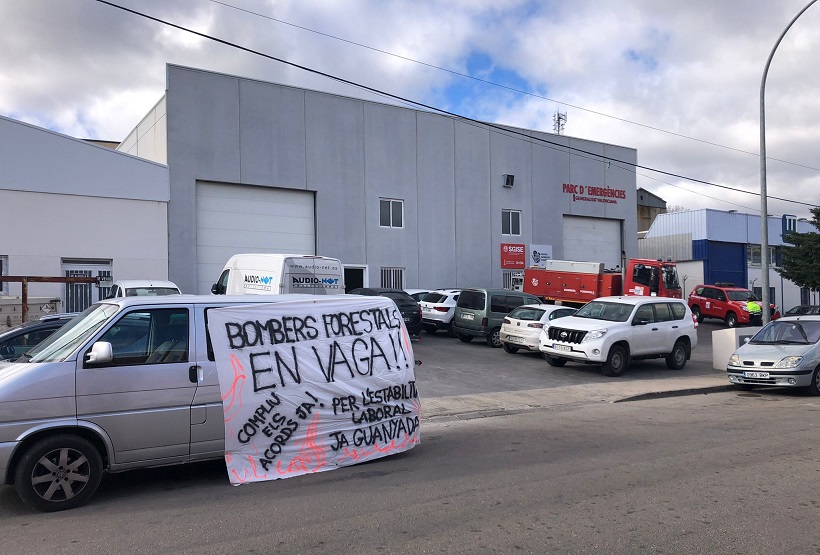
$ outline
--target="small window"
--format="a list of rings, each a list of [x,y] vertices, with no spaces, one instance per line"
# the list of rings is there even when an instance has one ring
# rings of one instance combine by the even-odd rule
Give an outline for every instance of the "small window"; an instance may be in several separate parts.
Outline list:
[[[403,228],[403,201],[394,199],[380,199],[380,227]]]
[[[635,321],[639,321],[644,320],[649,323],[655,322],[655,318],[652,306],[651,304],[646,304],[639,307],[636,312],[634,318]]]
[[[520,223],[521,219],[521,212],[516,210],[502,210],[502,235],[521,236],[521,227]]]
[[[485,293],[478,291],[462,291],[457,301],[457,306],[460,308],[464,308],[476,310],[483,310],[485,307]]]
[[[686,307],[683,303],[679,303],[670,303],[670,305],[674,320],[681,320],[685,318],[686,312]]]
[[[188,361],[188,339],[189,333],[187,309],[155,309],[127,313],[107,331],[99,340],[111,343],[113,355],[112,366],[124,366],[184,362]]]

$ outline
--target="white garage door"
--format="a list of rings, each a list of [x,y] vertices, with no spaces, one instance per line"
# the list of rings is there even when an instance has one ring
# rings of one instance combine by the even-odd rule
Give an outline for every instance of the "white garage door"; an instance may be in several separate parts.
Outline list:
[[[238,253],[276,253],[315,254],[315,223],[314,196],[312,192],[239,185],[198,182],[196,192],[198,293],[207,294],[218,278],[224,265],[231,256]]]
[[[570,216],[563,216],[563,251],[565,260],[597,262],[603,262],[608,269],[620,266],[622,246],[621,239],[621,220],[604,219]]]

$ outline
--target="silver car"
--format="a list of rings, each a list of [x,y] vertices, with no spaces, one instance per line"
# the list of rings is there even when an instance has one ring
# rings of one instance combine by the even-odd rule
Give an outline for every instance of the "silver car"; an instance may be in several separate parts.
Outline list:
[[[811,395],[820,395],[820,385],[818,376],[820,369],[820,316],[807,316],[785,317],[771,322],[756,334],[732,355],[727,366],[728,380],[737,388],[745,390],[760,386],[768,386],[805,388]]]

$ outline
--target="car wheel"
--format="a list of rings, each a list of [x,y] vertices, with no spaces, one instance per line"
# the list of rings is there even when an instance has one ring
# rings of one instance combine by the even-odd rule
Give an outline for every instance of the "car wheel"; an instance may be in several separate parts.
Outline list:
[[[664,358],[668,368],[675,370],[680,370],[684,368],[686,364],[688,355],[686,344],[683,340],[678,340],[674,345],[672,352]]]
[[[423,325],[425,331],[429,334],[435,334],[437,330],[437,326],[428,324]]]
[[[512,354],[516,353],[519,349],[520,348],[516,347],[506,344],[503,344],[504,351],[508,353]]]
[[[15,477],[15,485],[18,495],[25,504],[39,511],[50,512],[76,508],[86,503],[96,491],[102,478],[103,466],[99,451],[87,440],[77,436],[63,434],[44,438],[36,442],[24,453],[17,466]]]
[[[462,334],[458,334],[457,336],[460,341],[466,343],[472,341],[473,337],[473,336],[466,335]]]
[[[736,314],[733,312],[728,312],[725,318],[725,322],[726,326],[730,328],[734,328],[736,327],[738,322]]]
[[[543,352],[543,357],[551,367],[561,367],[565,365],[568,359],[558,357],[554,357]]]
[[[816,396],[820,395],[820,365],[814,372],[812,378],[811,385],[807,388],[807,392],[809,395]]]
[[[691,310],[696,319],[698,323],[702,323],[703,321],[703,316],[698,306],[692,306]]]
[[[497,348],[501,347],[502,345],[500,338],[500,328],[493,328],[490,332],[486,339],[487,343],[490,347]]]
[[[620,376],[629,365],[628,354],[625,348],[619,345],[613,345],[608,354],[606,362],[602,365],[602,372],[607,376],[615,377]]]

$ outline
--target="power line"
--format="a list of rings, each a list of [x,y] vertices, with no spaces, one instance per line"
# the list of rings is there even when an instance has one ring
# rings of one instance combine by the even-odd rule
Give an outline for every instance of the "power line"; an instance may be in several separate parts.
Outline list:
[[[634,121],[554,99],[528,91],[523,90],[484,79],[426,62],[422,61],[323,32],[295,24],[218,0],[208,0],[211,2],[229,8],[305,31],[393,57],[469,79],[524,95],[545,100],[607,118],[693,141],[737,152],[754,156],[759,158],[759,153],[748,151],[675,132]],[[766,159],[820,172],[820,168],[767,156]]]
[[[183,31],[250,53],[311,73],[373,93],[446,115],[457,120],[479,125],[505,133],[521,136],[530,141],[534,140],[540,143],[549,144],[564,149],[589,155],[598,160],[605,160],[673,177],[737,192],[759,196],[760,194],[681,175],[587,151],[580,148],[562,144],[499,125],[480,121],[452,112],[387,92],[280,58],[210,35],[193,30],[111,2],[107,0],[95,0],[98,2]],[[768,198],[813,207],[817,205],[800,201],[782,198],[769,195]]]

